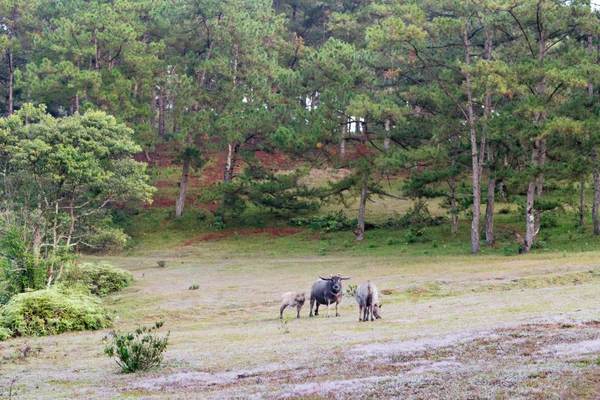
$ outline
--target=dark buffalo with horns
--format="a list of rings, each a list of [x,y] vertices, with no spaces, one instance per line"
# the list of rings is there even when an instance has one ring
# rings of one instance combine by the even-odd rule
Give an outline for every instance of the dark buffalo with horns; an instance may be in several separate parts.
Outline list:
[[[339,316],[338,306],[342,299],[343,294],[342,287],[342,280],[350,279],[350,277],[344,278],[339,273],[338,276],[331,276],[328,278],[318,277],[321,278],[314,283],[311,290],[310,305],[310,312],[309,316],[313,317],[313,306],[316,301],[316,307],[314,315],[317,316],[320,304],[327,305],[327,317],[329,317],[329,306],[335,303],[336,311],[336,316]]]

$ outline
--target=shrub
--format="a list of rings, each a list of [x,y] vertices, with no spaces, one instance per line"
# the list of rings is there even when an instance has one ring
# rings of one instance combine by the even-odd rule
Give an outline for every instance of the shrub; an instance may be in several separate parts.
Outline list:
[[[387,240],[387,245],[394,245],[399,243],[400,241],[397,239],[390,237],[388,237]]]
[[[349,219],[341,210],[337,212],[331,212],[324,216],[317,216],[310,218],[299,217],[290,219],[290,223],[294,226],[306,226],[313,230],[320,230],[326,232],[352,230],[357,224],[357,219]]]
[[[109,293],[119,291],[128,286],[133,280],[133,276],[130,271],[115,267],[109,264],[101,264],[86,263],[72,267],[66,272],[66,280],[71,283],[79,283],[84,285],[93,295],[104,296]]]
[[[100,253],[105,253],[117,251],[123,249],[127,243],[128,237],[121,228],[104,228],[90,237],[89,239],[90,249],[91,252]]]
[[[0,341],[4,341],[13,336],[13,332],[9,329],[8,328],[0,327]]]
[[[386,228],[403,229],[401,228],[415,227],[438,226],[444,223],[445,218],[441,216],[431,216],[429,212],[426,208],[416,208],[414,209],[410,208],[407,213],[401,216],[397,213],[396,213],[380,226]]]
[[[199,285],[198,284],[194,284],[190,286],[189,289],[190,290],[195,290],[199,289]]]
[[[157,321],[153,327],[138,327],[134,333],[111,332],[104,340],[105,344],[104,353],[110,357],[116,357],[116,362],[121,368],[122,372],[127,373],[138,371],[145,371],[160,366],[163,360],[163,354],[166,349],[170,332],[167,332],[166,336],[160,337],[152,333],[163,326],[164,321]]]
[[[357,285],[355,284],[348,284],[348,286],[346,290],[346,294],[353,297],[356,295]]]
[[[542,213],[540,219],[540,228],[545,229],[555,228],[559,226],[558,218],[553,214],[549,213]]]
[[[57,334],[68,331],[93,330],[102,329],[110,326],[111,320],[98,297],[79,291],[60,291],[53,288],[46,290],[41,290],[19,294],[12,297],[10,301],[0,309],[0,327],[12,330],[13,336],[41,336]]]
[[[161,260],[157,261],[157,264],[159,268],[165,268],[166,266],[166,261],[164,260]]]

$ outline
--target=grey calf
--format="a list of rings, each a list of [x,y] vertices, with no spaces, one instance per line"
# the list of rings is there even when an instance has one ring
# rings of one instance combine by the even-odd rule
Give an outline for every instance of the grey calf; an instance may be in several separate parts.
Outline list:
[[[381,318],[380,313],[380,307],[379,294],[376,286],[372,282],[368,281],[359,285],[356,292],[356,299],[359,305],[359,321],[368,321],[369,313],[371,321],[374,321],[374,317],[378,319]]]
[[[281,295],[282,303],[280,309],[280,319],[282,319],[284,309],[289,306],[297,308],[297,318],[300,318],[300,311],[305,302],[305,292],[287,292]]]

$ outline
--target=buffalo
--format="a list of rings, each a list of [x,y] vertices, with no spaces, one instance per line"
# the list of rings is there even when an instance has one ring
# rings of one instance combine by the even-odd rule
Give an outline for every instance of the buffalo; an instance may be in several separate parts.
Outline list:
[[[327,305],[327,317],[329,317],[329,306],[334,303],[336,307],[336,316],[339,316],[338,306],[342,299],[342,280],[350,279],[350,277],[343,278],[341,274],[337,276],[330,275],[330,278],[324,278],[319,276],[320,280],[318,280],[312,285],[310,300],[310,312],[309,316],[313,318],[313,306],[316,301],[316,307],[314,315],[318,316],[319,305],[322,304]]]

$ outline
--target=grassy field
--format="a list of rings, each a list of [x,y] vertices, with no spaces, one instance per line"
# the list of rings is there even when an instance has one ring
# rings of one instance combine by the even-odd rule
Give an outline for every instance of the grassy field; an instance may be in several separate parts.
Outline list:
[[[586,228],[577,228],[575,212],[567,205],[546,217],[539,244],[529,255],[519,255],[514,233],[523,231],[519,201],[498,204],[496,223],[497,243],[492,249],[482,245],[481,255],[470,255],[470,220],[463,214],[458,235],[450,235],[448,224],[423,228],[414,238],[410,229],[371,229],[362,243],[355,242],[351,231],[325,232],[292,226],[287,218],[279,218],[252,208],[240,219],[219,227],[208,210],[189,206],[183,218],[175,220],[166,202],[174,196],[175,169],[155,170],[160,206],[119,211],[116,220],[133,237],[127,249],[118,255],[86,258],[90,261],[105,261],[132,271],[136,279],[131,287],[104,300],[115,317],[114,330],[127,331],[162,320],[171,334],[163,367],[147,373],[121,374],[115,362],[103,355],[103,338],[111,331],[70,333],[51,337],[14,339],[0,343],[0,399],[176,399],[342,399],[353,398],[460,399],[595,399],[600,389],[600,239],[590,233],[590,220]],[[358,306],[350,295],[341,303],[341,316],[308,318],[309,304],[305,305],[298,320],[290,309],[282,322],[278,317],[280,294],[287,291],[308,291],[319,275],[340,274],[351,277],[345,288],[371,279],[382,293],[382,320],[358,323]],[[368,205],[367,220],[381,224],[396,212],[402,215],[412,206],[410,200],[374,198]],[[433,216],[446,213],[433,201],[428,205]],[[341,205],[329,204],[319,214],[340,210]],[[353,218],[356,204],[349,204],[345,214]],[[165,269],[157,266],[159,260],[167,261]],[[199,290],[187,289],[197,283]]]
[[[140,250],[130,256],[100,258],[133,272],[136,282],[123,292],[106,298],[106,305],[118,317],[114,328],[125,332],[161,319],[172,335],[161,370],[135,374],[119,374],[115,362],[102,354],[102,339],[109,331],[76,333],[40,338],[16,339],[0,343],[0,398],[27,399],[82,398],[86,399],[127,398],[301,398],[305,399],[328,398],[523,398],[594,398],[600,389],[600,295],[600,264],[598,251],[567,254],[556,252],[513,257],[494,255],[440,255],[393,252],[394,246],[341,250],[314,256],[310,247],[322,241],[306,231],[283,237],[264,234],[194,243],[168,249]],[[283,322],[278,319],[279,295],[287,290],[309,290],[317,276],[332,273],[353,277],[346,283],[357,284],[370,278],[384,294],[381,320],[359,324],[357,303],[347,295],[341,305],[341,317],[327,319],[322,315],[308,319],[308,304],[303,308],[300,320],[289,310]],[[166,268],[158,268],[157,260],[167,260]],[[191,284],[199,284],[199,290],[187,290]]]

